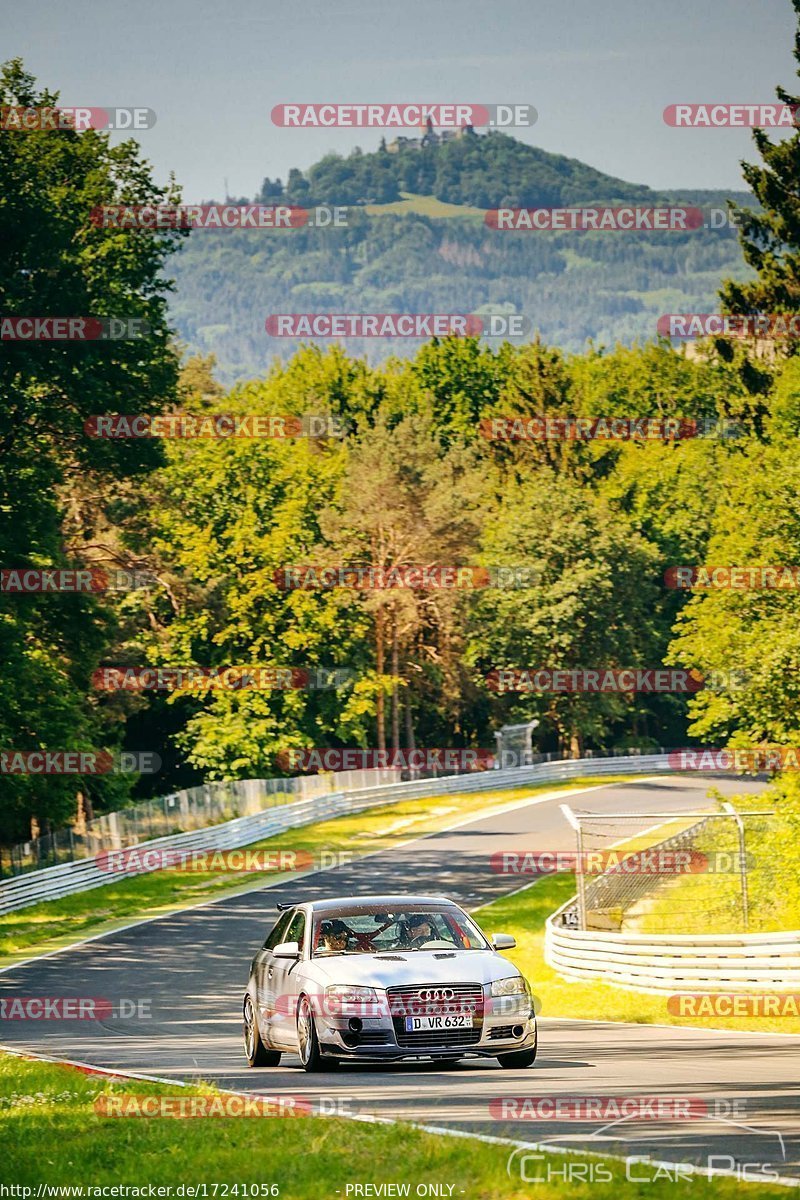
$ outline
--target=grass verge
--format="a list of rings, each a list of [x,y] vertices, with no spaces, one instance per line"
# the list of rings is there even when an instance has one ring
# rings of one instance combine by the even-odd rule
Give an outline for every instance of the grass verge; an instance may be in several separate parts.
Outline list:
[[[100,888],[32,906],[4,916],[0,936],[0,964],[9,965],[34,951],[43,954],[94,934],[108,932],[132,920],[166,914],[213,898],[241,893],[290,876],[276,872],[202,873],[195,871],[163,870],[111,883]],[[298,828],[254,843],[251,849],[304,851],[312,854],[316,863],[322,854],[347,852],[357,855],[388,849],[411,838],[442,830],[467,816],[478,818],[523,798],[636,779],[628,775],[577,779],[561,784],[543,784],[487,793],[464,793],[433,798],[413,799]]]
[[[800,929],[800,810],[796,781],[781,777],[755,799],[751,794],[733,798],[732,803],[747,813],[744,821],[748,931],[754,933],[786,932]],[[708,856],[709,871],[677,876],[656,892],[636,917],[636,930],[649,934],[670,930],[680,933],[740,933],[744,927],[744,890],[741,881],[738,832],[730,819],[711,821],[695,840],[692,849]],[[772,816],[755,817],[759,809],[772,810]]]
[[[540,999],[542,1016],[600,1020],[791,1034],[800,1034],[800,1018],[790,1016],[779,1018],[680,1017],[669,1014],[666,996],[634,992],[593,981],[565,980],[544,962],[545,920],[575,894],[575,878],[570,872],[541,878],[530,887],[480,908],[475,914],[483,929],[512,933],[517,941],[517,949],[506,953],[529,980],[536,996]]]
[[[90,1188],[130,1186],[146,1197],[149,1187],[171,1188],[171,1196],[203,1196],[202,1190],[188,1190],[206,1184],[206,1197],[270,1196],[269,1185],[276,1184],[280,1200],[320,1200],[347,1195],[347,1184],[409,1184],[412,1197],[418,1185],[440,1184],[454,1200],[519,1200],[542,1195],[598,1198],[647,1196],[655,1200],[674,1196],[675,1182],[661,1177],[646,1185],[626,1182],[624,1163],[603,1159],[612,1180],[575,1185],[556,1176],[550,1183],[534,1184],[509,1177],[506,1166],[510,1148],[482,1143],[476,1140],[433,1135],[402,1125],[375,1126],[336,1118],[215,1117],[210,1132],[203,1120],[160,1117],[104,1117],[95,1110],[98,1099],[125,1096],[219,1095],[210,1087],[183,1088],[141,1081],[110,1080],[58,1065],[0,1055],[0,1150],[3,1180],[14,1185],[21,1200],[39,1195],[39,1185],[82,1187],[75,1195],[91,1196]],[[786,1194],[780,1187],[696,1176],[679,1186],[697,1200],[738,1196],[744,1189],[756,1199]],[[538,1174],[545,1176],[549,1166],[563,1173],[564,1158],[555,1155],[535,1164]]]
[[[484,220],[485,210],[472,206],[454,204],[442,201],[431,195],[407,193],[401,192],[402,200],[381,204],[364,205],[366,213],[372,216],[417,214],[433,218],[470,218],[475,222]]]

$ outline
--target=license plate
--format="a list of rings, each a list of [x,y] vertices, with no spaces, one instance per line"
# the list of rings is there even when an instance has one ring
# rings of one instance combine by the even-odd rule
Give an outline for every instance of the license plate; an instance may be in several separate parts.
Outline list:
[[[434,1031],[467,1028],[472,1028],[474,1024],[472,1013],[453,1015],[405,1017],[405,1032],[426,1031]]]

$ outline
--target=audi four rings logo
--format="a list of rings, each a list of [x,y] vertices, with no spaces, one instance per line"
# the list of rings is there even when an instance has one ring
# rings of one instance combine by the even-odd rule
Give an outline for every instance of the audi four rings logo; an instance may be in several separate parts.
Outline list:
[[[455,999],[455,993],[453,988],[443,988],[441,989],[423,989],[418,992],[419,999],[424,1002],[451,1000]]]

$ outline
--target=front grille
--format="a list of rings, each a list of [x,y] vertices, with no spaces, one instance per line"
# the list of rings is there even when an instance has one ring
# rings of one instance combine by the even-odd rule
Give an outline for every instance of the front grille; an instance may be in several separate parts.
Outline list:
[[[422,1049],[429,1048],[466,1047],[479,1043],[481,1036],[481,1029],[477,1026],[470,1029],[455,1029],[436,1031],[429,1030],[425,1031],[407,1032],[398,1029],[395,1025],[398,1046],[405,1048]]]
[[[389,1039],[388,1033],[384,1031],[362,1031],[357,1036],[357,1045],[379,1045],[386,1044]]]
[[[388,1002],[398,1045],[405,1048],[454,1047],[472,1045],[479,1042],[482,1034],[484,1010],[484,998],[482,985],[478,983],[421,983],[414,985],[387,989]],[[454,1015],[471,1012],[474,1022],[473,1027],[464,1029],[405,1031],[405,1016]],[[432,994],[421,997],[420,992]]]
[[[476,983],[451,983],[433,984],[421,983],[410,986],[396,987],[387,989],[387,997],[391,1016],[449,1015],[470,1012],[476,1016],[483,1017],[484,1001],[482,984]],[[430,996],[420,995],[429,992]]]

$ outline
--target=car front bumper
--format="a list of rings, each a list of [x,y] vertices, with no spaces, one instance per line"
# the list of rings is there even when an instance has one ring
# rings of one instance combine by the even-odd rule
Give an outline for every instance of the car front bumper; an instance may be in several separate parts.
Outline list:
[[[448,1031],[440,1037],[431,1031],[415,1036],[412,1032],[398,1033],[398,1019],[387,1015],[348,1017],[346,1013],[334,1016],[318,1015],[316,1019],[320,1049],[323,1056],[352,1059],[392,1060],[422,1058],[446,1059],[474,1055],[488,1057],[535,1048],[537,1039],[536,1019],[528,997],[508,998],[501,1004],[495,999],[492,1012],[478,1019],[472,1029]]]

